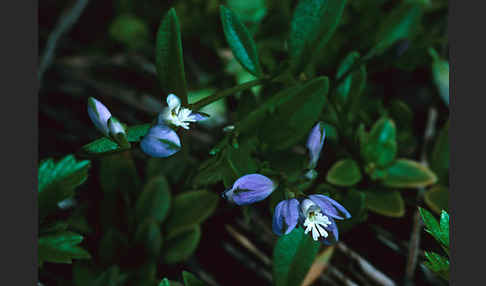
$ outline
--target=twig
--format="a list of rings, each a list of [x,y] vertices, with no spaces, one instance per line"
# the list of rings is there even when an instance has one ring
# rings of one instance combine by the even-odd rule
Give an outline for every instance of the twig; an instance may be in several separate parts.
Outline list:
[[[38,75],[40,84],[42,84],[43,75],[52,62],[54,57],[58,41],[62,35],[68,32],[77,21],[89,2],[89,0],[77,0],[75,4],[66,14],[61,16],[58,23],[47,39],[46,45],[39,66]]]
[[[265,265],[270,266],[271,266],[272,262],[271,259],[262,252],[256,248],[256,246],[247,238],[238,232],[233,228],[229,225],[225,225],[225,226],[227,230],[230,234],[232,236],[243,246],[260,259]]]
[[[228,243],[223,243],[222,245],[225,250],[229,252],[236,258],[239,260],[244,262],[243,264],[248,267],[266,280],[267,280],[270,284],[272,280],[272,276],[271,273],[266,270],[262,267],[260,267],[252,260],[240,251]]]
[[[413,280],[417,263],[419,251],[420,241],[420,235],[422,227],[423,222],[422,222],[418,208],[414,210],[413,223],[408,251],[408,255],[405,272],[404,283],[405,285],[409,285],[413,284]],[[426,156],[427,147],[435,132],[435,124],[437,117],[437,112],[434,108],[430,108],[428,113],[428,117],[426,126],[424,134],[424,142],[422,146],[421,155],[421,163],[427,166],[427,154]],[[419,188],[416,199],[418,203],[422,200],[423,194],[425,190],[424,188]]]
[[[383,273],[377,269],[366,260],[358,254],[346,246],[342,241],[337,244],[337,249],[341,252],[346,255],[352,260],[356,263],[360,270],[370,279],[376,284],[374,285],[393,286],[397,284]]]
[[[339,280],[341,285],[350,286],[360,286],[346,276],[339,270],[336,268],[332,266],[329,266],[328,269],[329,273],[335,277]]]

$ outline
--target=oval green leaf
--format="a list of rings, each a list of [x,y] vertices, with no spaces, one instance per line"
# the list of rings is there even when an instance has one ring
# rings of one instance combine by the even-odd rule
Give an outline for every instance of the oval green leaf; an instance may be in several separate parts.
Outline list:
[[[391,119],[385,118],[380,118],[373,126],[370,132],[366,138],[361,144],[361,155],[366,162],[375,164],[380,167],[383,167],[391,163],[395,158],[397,150],[396,133],[396,128],[395,124]]]
[[[167,180],[163,177],[159,176],[152,179],[147,183],[136,204],[135,208],[136,218],[140,221],[150,218],[155,220],[160,223],[164,221],[167,216],[169,212],[171,202],[171,198],[170,189]]]
[[[398,188],[408,188],[425,187],[436,183],[437,179],[436,175],[428,168],[421,164],[415,161],[407,159],[397,159],[393,165],[386,169],[386,175],[382,182],[383,186]]]
[[[201,230],[199,225],[193,225],[192,227],[186,230],[167,240],[164,244],[165,245],[162,256],[163,261],[168,264],[177,263],[185,260],[190,257],[197,247],[199,243],[201,235]]]
[[[262,76],[263,74],[258,57],[256,46],[251,35],[244,25],[239,19],[238,16],[229,9],[221,5],[220,8],[220,13],[224,34],[229,45],[235,57],[242,66],[250,73],[258,77]]]
[[[157,33],[155,55],[157,73],[162,88],[167,94],[174,93],[181,99],[183,105],[185,105],[189,102],[187,98],[188,94],[184,68],[180,29],[179,21],[174,8],[171,8],[162,20]]]
[[[396,190],[392,191],[387,190],[385,191],[364,191],[366,198],[366,205],[369,210],[384,216],[393,217],[397,218],[404,216],[405,212],[405,205],[402,197],[400,193]]]
[[[436,173],[439,179],[442,183],[446,184],[448,183],[449,161],[450,156],[449,145],[449,122],[448,120],[442,129],[439,134],[436,140],[435,144],[431,153],[429,159],[430,168]]]
[[[127,150],[127,148],[121,148],[117,143],[107,137],[103,137],[83,146],[80,151],[80,155],[86,156],[90,156],[105,155],[123,151]],[[135,125],[127,128],[127,138],[128,142],[137,142],[141,140],[143,136],[147,133],[151,126],[151,124],[143,124],[141,125]]]
[[[151,257],[156,258],[159,256],[163,241],[160,226],[158,222],[149,218],[142,223],[138,225],[135,235],[135,241],[137,245],[142,246]]]
[[[331,37],[338,25],[342,15],[346,1],[344,0],[300,0],[295,9],[290,26],[290,34],[288,42],[292,68],[297,73],[303,70],[307,64],[311,61],[313,55],[320,52]]]
[[[328,172],[327,175],[326,180],[332,184],[339,186],[352,186],[359,182],[362,178],[361,172],[359,166],[354,160],[350,159],[344,159],[335,163]]]
[[[409,38],[416,32],[423,12],[423,5],[417,3],[420,1],[405,1],[391,12],[381,23],[376,34],[375,41],[375,46],[370,53],[373,55],[378,55],[382,53],[397,41],[402,39]]]
[[[303,85],[289,88],[282,91],[277,94],[278,98],[272,105],[275,110],[269,114],[265,120],[258,122],[261,127],[253,130],[258,130],[262,141],[275,150],[283,150],[299,142],[303,137],[307,136],[313,125],[317,122],[327,100],[327,95],[329,88],[329,82],[327,77],[320,77],[310,81]]]
[[[436,185],[426,191],[424,195],[424,200],[427,205],[435,212],[438,214],[440,214],[442,210],[448,210],[449,200],[449,191],[447,187],[440,185]]]
[[[273,256],[273,272],[274,282],[276,286],[285,286],[300,285],[310,268],[320,248],[320,243],[313,240],[311,236],[304,234],[304,230],[301,228],[295,228],[292,232],[279,238],[275,246]]]
[[[171,212],[165,224],[165,227],[168,239],[180,232],[192,228],[205,220],[213,213],[217,206],[219,197],[215,194],[204,190],[200,191],[192,191],[181,194],[175,197],[171,206]]]

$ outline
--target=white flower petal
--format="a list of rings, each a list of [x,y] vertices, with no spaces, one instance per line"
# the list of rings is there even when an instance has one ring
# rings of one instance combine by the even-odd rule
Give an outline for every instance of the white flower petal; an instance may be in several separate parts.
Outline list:
[[[176,109],[181,106],[181,102],[179,98],[174,94],[169,94],[167,97],[167,103],[169,107],[171,110]],[[178,110],[175,111],[178,112]]]

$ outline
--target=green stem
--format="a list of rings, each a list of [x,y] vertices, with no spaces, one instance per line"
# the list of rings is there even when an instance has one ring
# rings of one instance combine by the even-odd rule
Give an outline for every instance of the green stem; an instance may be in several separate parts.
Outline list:
[[[239,85],[233,87],[213,94],[194,103],[189,105],[188,107],[193,110],[199,110],[199,109],[216,101],[227,96],[262,84],[267,81],[268,78],[260,78],[262,79],[258,79],[251,81],[249,81]]]

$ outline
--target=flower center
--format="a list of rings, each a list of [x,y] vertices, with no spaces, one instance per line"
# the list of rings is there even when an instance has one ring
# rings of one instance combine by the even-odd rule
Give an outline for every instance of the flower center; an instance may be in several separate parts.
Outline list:
[[[310,231],[312,231],[312,237],[316,242],[319,238],[321,236],[325,238],[328,236],[328,232],[324,229],[327,227],[331,224],[331,222],[328,217],[322,214],[319,210],[314,210],[316,211],[310,211],[303,224],[306,228],[305,230],[305,234],[306,234]]]

